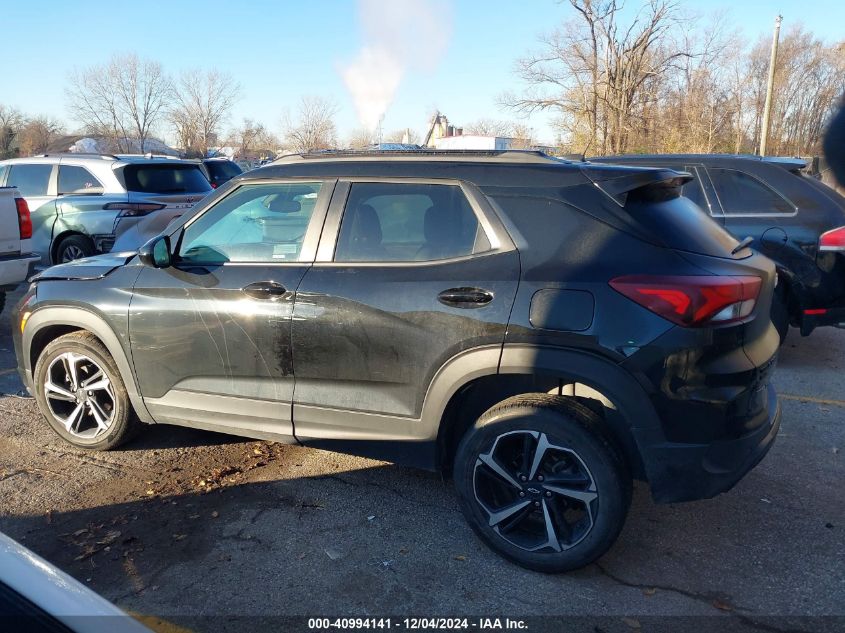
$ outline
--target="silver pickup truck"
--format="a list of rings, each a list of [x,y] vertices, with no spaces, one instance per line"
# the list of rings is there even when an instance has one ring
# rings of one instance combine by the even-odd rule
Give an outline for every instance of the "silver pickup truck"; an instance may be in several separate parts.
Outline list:
[[[14,290],[17,285],[27,279],[36,263],[40,260],[39,256],[31,252],[32,223],[28,206],[15,187],[0,187],[0,313],[5,305],[6,292]]]

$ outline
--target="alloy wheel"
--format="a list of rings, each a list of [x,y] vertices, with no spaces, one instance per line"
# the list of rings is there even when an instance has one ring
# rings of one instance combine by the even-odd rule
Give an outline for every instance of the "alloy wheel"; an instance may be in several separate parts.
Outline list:
[[[62,255],[62,262],[64,263],[72,261],[78,259],[83,258],[85,254],[82,249],[78,246],[74,245],[69,245],[64,248]]]
[[[489,451],[478,455],[473,470],[473,487],[476,500],[487,515],[489,527],[510,544],[530,552],[550,551],[559,552],[573,547],[583,540],[592,529],[594,513],[597,509],[598,494],[593,476],[580,456],[570,448],[553,444],[545,433],[529,430],[517,430],[497,436]]]
[[[51,414],[64,428],[70,435],[87,440],[93,439],[108,431],[114,419],[116,400],[112,384],[102,367],[88,356],[72,352],[64,352],[50,362],[43,387],[45,398]]]

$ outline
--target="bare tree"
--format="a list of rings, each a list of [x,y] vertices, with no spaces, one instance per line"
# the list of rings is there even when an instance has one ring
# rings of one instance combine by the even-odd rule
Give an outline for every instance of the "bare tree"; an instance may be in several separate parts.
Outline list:
[[[375,140],[373,131],[365,128],[357,128],[351,132],[345,143],[346,148],[358,150],[368,148],[374,144]]]
[[[14,154],[13,147],[16,137],[19,135],[25,124],[25,118],[21,112],[14,108],[0,104],[0,159],[11,158]]]
[[[41,115],[30,120],[25,124],[19,133],[19,147],[21,156],[29,156],[37,154],[45,153],[51,143],[64,133],[64,128],[60,122],[45,115]]]
[[[296,153],[303,153],[332,148],[337,145],[336,128],[333,119],[339,109],[334,102],[319,96],[306,96],[301,98],[295,118],[291,117],[289,113],[283,117],[284,141],[287,147]]]
[[[464,134],[484,136],[488,136],[509,137],[513,136],[513,130],[514,126],[511,122],[493,119],[483,118],[464,126]]]
[[[665,74],[678,59],[688,53],[667,45],[674,28],[678,24],[677,3],[673,0],[649,0],[638,14],[626,25],[622,21],[623,0],[568,0],[578,16],[541,41],[541,51],[517,61],[517,72],[528,85],[524,94],[504,94],[501,102],[519,112],[528,113],[543,110],[557,113],[561,127],[582,152],[620,153],[625,151],[642,112],[653,100],[651,88],[655,78]]]
[[[130,151],[133,144],[130,140],[136,140],[141,150],[145,152],[145,145],[155,125],[161,120],[171,96],[172,86],[160,63],[152,60],[140,59],[136,54],[114,55],[108,63],[74,72],[67,90],[70,109],[88,132],[104,136],[114,142],[118,151]]]
[[[184,150],[193,149],[204,155],[208,152],[209,146],[220,133],[221,129],[233,107],[240,97],[240,85],[229,75],[213,69],[205,72],[198,70],[183,73],[175,89],[174,104],[168,115],[169,119]]]
[[[244,119],[241,125],[231,131],[228,137],[228,144],[232,146],[235,151],[235,156],[241,158],[266,158],[257,154],[270,153],[278,147],[279,141],[265,126],[250,119]]]

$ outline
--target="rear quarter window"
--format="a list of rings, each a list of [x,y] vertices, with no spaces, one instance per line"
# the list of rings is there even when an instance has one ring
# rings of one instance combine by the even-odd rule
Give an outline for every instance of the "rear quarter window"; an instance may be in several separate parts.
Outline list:
[[[211,190],[211,184],[197,165],[174,164],[131,164],[123,167],[123,176],[127,191],[146,193],[204,193]]]
[[[784,197],[757,177],[736,169],[708,167],[710,178],[725,214],[730,215],[790,215],[796,213],[796,207]]]

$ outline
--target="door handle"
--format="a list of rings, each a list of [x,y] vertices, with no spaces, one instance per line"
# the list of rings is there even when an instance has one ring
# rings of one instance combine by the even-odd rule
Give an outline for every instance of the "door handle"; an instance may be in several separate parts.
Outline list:
[[[476,308],[481,307],[489,303],[493,298],[493,293],[484,289],[464,287],[443,290],[438,296],[438,300],[443,304],[453,307],[466,308]]]
[[[286,288],[282,285],[273,281],[263,281],[250,284],[242,288],[242,292],[253,298],[262,300],[279,298],[287,294]]]

